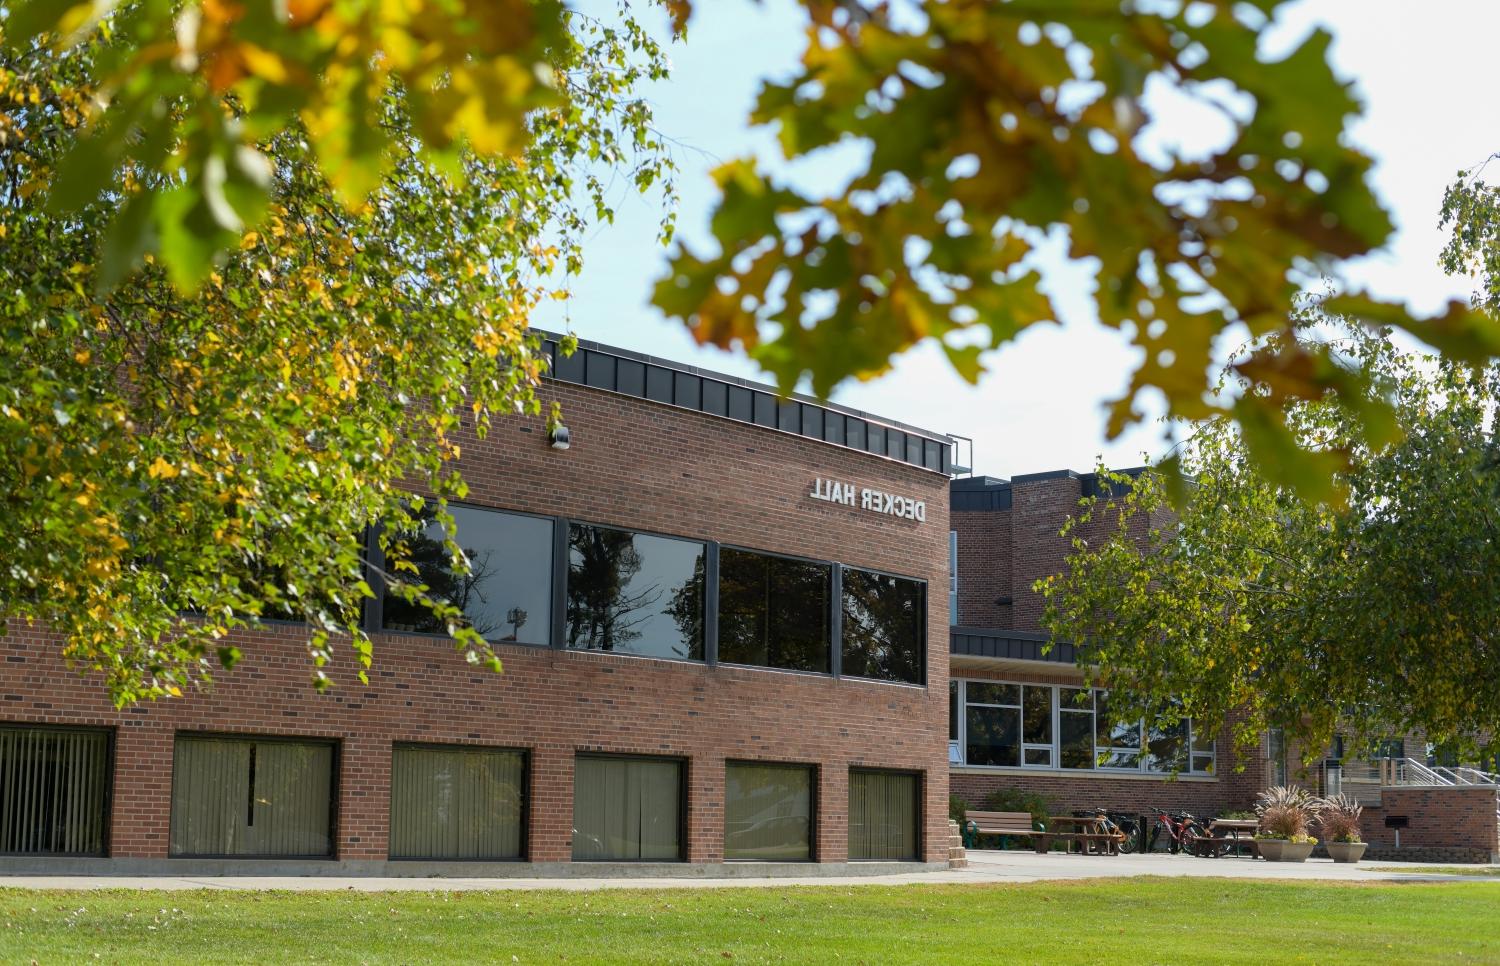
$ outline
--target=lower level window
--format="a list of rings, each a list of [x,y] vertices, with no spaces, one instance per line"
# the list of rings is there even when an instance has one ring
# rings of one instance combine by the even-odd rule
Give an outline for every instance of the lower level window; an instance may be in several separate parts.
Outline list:
[[[950,719],[960,725],[956,737],[950,723],[950,741],[956,741],[965,765],[987,767],[1010,767],[1210,775],[1216,772],[1215,736],[1196,727],[1189,717],[1170,722],[1119,721],[1110,712],[1107,692],[1085,688],[985,680],[959,680],[950,694]]]
[[[465,747],[397,746],[393,751],[390,850],[392,859],[504,860],[521,858],[523,841],[524,753],[513,750]]]
[[[813,770],[810,766],[731,762],[726,765],[724,856],[726,860],[810,861],[812,857],[812,832]]]
[[[917,861],[918,855],[919,778],[916,774],[855,769],[849,773],[849,860]]]
[[[175,745],[170,836],[170,851],[173,856],[282,856],[323,857],[332,854],[331,814],[335,749],[331,743],[272,739],[180,735]]]
[[[108,735],[107,731],[8,725],[0,726],[0,854],[100,855],[104,853],[108,772]]]
[[[682,773],[682,764],[678,760],[580,755],[575,762],[573,856],[574,861],[622,861],[643,860],[674,861],[682,859]]]

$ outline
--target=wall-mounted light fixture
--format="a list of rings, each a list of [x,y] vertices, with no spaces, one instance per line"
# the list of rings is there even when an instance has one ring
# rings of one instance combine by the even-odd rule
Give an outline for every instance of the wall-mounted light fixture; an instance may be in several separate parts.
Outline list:
[[[567,450],[570,446],[570,431],[565,425],[559,424],[549,431],[549,441],[552,448],[559,450]]]

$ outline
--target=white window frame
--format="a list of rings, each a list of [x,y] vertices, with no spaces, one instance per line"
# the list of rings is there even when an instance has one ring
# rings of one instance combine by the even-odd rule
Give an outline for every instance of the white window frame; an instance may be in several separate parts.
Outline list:
[[[1062,688],[1078,689],[1077,685],[1042,684],[1002,679],[953,677],[957,687],[957,731],[950,758],[954,766],[997,770],[1026,770],[1065,774],[1138,775],[1166,778],[1174,773],[1147,768],[1147,735],[1144,721],[1136,723],[1139,745],[1133,748],[1124,746],[1104,746],[1098,744],[1098,702],[1103,690],[1093,689],[1094,700],[1088,714],[1095,720],[1090,730],[1094,743],[1093,766],[1085,768],[1062,768],[1061,763],[1062,716],[1061,693]],[[975,707],[1000,708],[1016,711],[1019,717],[1020,761],[1018,765],[967,764],[967,748],[968,686],[970,682],[983,685],[1005,685],[1018,687],[1018,703],[1013,705],[984,701],[973,701]],[[1025,701],[1027,688],[1048,691],[1050,700],[1052,739],[1050,744],[1030,743],[1025,740]],[[1194,751],[1194,744],[1198,737],[1191,719],[1185,719],[1186,767],[1176,775],[1205,779],[1217,777],[1217,741],[1212,743],[1212,751]],[[1135,767],[1110,767],[1098,765],[1101,755],[1128,754],[1135,756]],[[1049,764],[1027,764],[1027,751],[1048,751]]]
[[[949,537],[949,568],[950,572],[949,591],[949,603],[950,625],[959,625],[958,596],[959,579],[958,574],[958,530],[950,530]]]

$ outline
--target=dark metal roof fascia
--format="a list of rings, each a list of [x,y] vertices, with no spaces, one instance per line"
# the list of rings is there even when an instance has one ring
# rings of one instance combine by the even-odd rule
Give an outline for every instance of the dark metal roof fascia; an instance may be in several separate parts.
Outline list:
[[[772,386],[640,353],[579,339],[579,350],[566,359],[556,354],[558,334],[536,330],[543,338],[550,363],[548,377],[561,381],[633,396],[778,430],[944,474],[952,472],[952,441],[950,436],[795,393],[784,400]],[[851,445],[850,439],[862,441],[862,445]]]
[[[1078,648],[1068,642],[1054,642],[1050,651],[1043,653],[1043,649],[1050,639],[1046,633],[954,626],[950,630],[950,654],[965,656],[1071,664],[1078,664]]]

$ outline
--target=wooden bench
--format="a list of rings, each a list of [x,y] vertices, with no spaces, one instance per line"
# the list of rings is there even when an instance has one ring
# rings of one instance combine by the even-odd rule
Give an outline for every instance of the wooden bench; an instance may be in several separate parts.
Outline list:
[[[967,812],[965,829],[977,849],[980,835],[989,835],[1021,837],[1033,837],[1043,834],[1033,829],[1033,818],[1029,812],[1010,812],[971,810]]]

